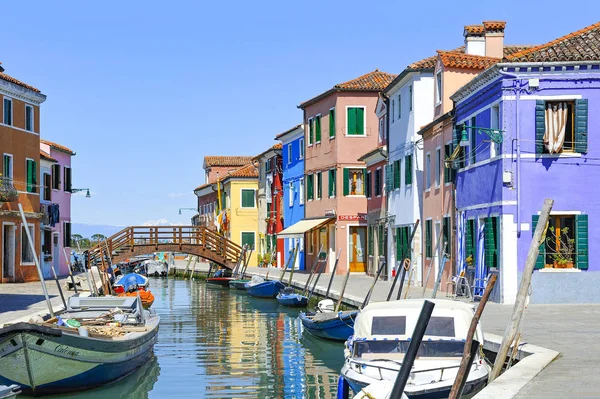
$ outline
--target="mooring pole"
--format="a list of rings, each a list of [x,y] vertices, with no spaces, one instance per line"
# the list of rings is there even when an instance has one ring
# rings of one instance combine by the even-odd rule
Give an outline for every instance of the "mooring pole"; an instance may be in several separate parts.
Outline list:
[[[333,268],[331,277],[329,281],[328,287],[325,295],[325,299],[327,299],[329,294],[330,290],[336,271],[341,253],[341,248],[340,248],[337,255],[335,263]]]
[[[66,250],[63,246],[63,251],[65,258],[66,263],[68,268],[70,278],[73,285],[74,290],[77,295],[78,291],[78,290],[76,285],[74,279],[71,268],[71,264],[69,258],[68,259],[66,252]]]
[[[302,295],[304,296],[308,295],[309,285],[313,277],[316,273],[316,269],[318,265],[319,259],[318,255],[314,261],[312,266],[308,277]],[[323,245],[321,245],[318,253],[322,252],[323,246]]]
[[[385,259],[384,257],[380,257],[379,262],[380,264],[378,270],[371,286],[360,308],[361,309],[363,309],[367,305],[369,301],[375,286],[382,272],[382,271],[386,264]]]
[[[492,370],[489,376],[488,384],[492,382],[500,375],[510,347],[514,340],[517,333],[519,324],[523,314],[528,293],[536,260],[539,253],[539,247],[545,240],[545,236],[550,212],[553,206],[554,200],[547,198],[544,202],[527,256],[525,267],[520,284],[512,314],[511,319],[507,328],[499,350]]]
[[[67,309],[67,304],[61,287],[60,284],[58,277],[56,273],[53,265],[50,266],[50,267],[54,277],[60,296],[64,306],[64,309]]]

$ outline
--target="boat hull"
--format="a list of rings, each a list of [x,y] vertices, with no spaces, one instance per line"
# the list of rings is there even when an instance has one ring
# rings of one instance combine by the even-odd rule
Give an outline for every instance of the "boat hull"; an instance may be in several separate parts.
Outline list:
[[[359,311],[350,312],[340,315],[338,313],[332,314],[330,318],[320,320],[316,320],[305,313],[300,313],[300,319],[305,329],[311,334],[324,339],[339,341],[345,341],[354,333],[354,321]]]
[[[211,278],[207,278],[206,281],[207,283],[215,285],[218,285],[222,287],[229,287],[230,282],[234,280],[234,278],[230,277],[215,277]]]
[[[302,295],[298,294],[280,294],[276,297],[280,305],[290,307],[306,307],[308,303],[308,298]]]
[[[261,283],[253,285],[247,284],[245,285],[246,289],[249,295],[256,297],[265,298],[275,298],[280,291],[285,288],[285,285],[279,281],[265,281]]]
[[[242,291],[246,291],[246,289],[245,284],[251,281],[247,279],[242,279],[244,280],[233,280],[229,282],[229,287],[234,289]]]
[[[20,385],[24,394],[39,396],[83,390],[103,385],[122,378],[134,372],[146,362],[152,354],[158,331],[158,316],[152,316],[156,319],[149,331],[129,339],[108,340],[85,337],[64,333],[60,330],[27,323],[20,323],[0,329],[0,384],[8,385],[15,384]]]

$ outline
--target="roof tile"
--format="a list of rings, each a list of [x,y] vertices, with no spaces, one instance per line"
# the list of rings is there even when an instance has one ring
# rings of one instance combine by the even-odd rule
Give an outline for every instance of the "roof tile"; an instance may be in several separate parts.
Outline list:
[[[500,32],[504,31],[506,25],[506,21],[483,21],[483,25],[485,32]]]
[[[205,167],[220,166],[243,166],[251,162],[253,156],[204,156],[204,163]]]
[[[38,93],[40,93],[40,90],[23,82],[4,73],[0,72],[0,79],[1,79],[23,87],[29,89]]]
[[[40,139],[40,142],[47,145],[56,150],[66,153],[70,155],[75,155],[75,152],[74,152],[70,149],[62,145],[46,140]]]
[[[382,72],[377,69],[376,70],[363,75],[355,79],[340,83],[334,86],[335,89],[353,90],[379,91],[384,89],[397,75]]]
[[[500,58],[472,55],[456,52],[438,51],[438,54],[443,65],[450,68],[473,69],[485,69],[501,61]]]
[[[249,163],[249,164],[242,166],[242,167],[228,173],[223,179],[224,180],[234,177],[245,178],[258,178],[258,171],[254,166],[253,164]]]
[[[40,149],[40,158],[43,159],[56,163],[58,162],[55,158],[51,157],[48,153]]]
[[[465,25],[464,28],[465,33],[472,34],[484,34],[485,30],[484,26],[482,25]]]

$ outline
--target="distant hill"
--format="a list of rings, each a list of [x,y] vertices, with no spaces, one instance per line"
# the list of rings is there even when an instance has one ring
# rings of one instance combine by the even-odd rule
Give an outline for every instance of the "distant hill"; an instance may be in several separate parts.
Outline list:
[[[111,236],[127,226],[98,225],[94,224],[72,223],[71,229],[73,234],[79,234],[85,238],[89,238],[95,234],[101,234],[107,237]]]

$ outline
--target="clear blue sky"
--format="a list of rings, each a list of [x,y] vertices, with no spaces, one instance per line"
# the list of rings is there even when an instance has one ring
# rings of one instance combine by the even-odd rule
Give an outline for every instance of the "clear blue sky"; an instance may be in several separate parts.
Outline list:
[[[389,1],[276,1],[272,2],[124,1],[79,1],[11,2],[2,5],[0,60],[7,73],[41,89],[48,97],[41,110],[41,137],[68,146],[78,153],[73,160],[73,187],[90,187],[94,197],[73,196],[73,222],[119,225],[131,225],[159,219],[188,224],[193,212],[177,213],[179,207],[195,207],[193,188],[203,183],[202,162],[204,155],[256,155],[274,143],[273,136],[302,121],[297,105],[339,83],[376,69],[399,74],[409,63],[434,54],[436,49],[451,49],[463,44],[463,25],[489,20],[507,20],[505,44],[539,44],[597,22],[600,6],[596,1],[579,1],[575,8],[556,1],[453,1],[449,2]]]

